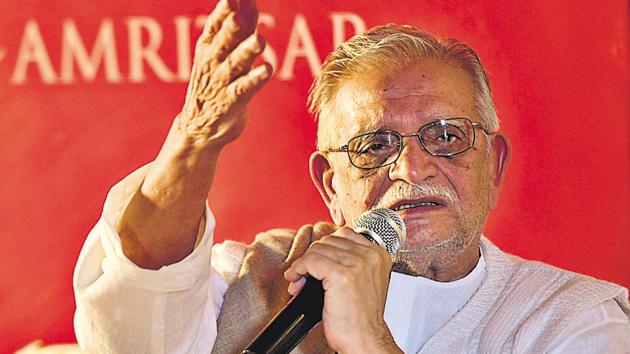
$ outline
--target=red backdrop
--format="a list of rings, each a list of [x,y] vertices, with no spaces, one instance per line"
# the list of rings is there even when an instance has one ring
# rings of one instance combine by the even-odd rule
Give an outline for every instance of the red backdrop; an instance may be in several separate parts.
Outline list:
[[[503,129],[513,138],[513,156],[501,201],[486,228],[486,234],[507,251],[630,286],[630,215],[629,30],[627,1],[618,0],[601,3],[579,0],[564,4],[542,0],[505,2],[481,1],[373,1],[346,0],[343,4],[330,1],[303,2],[261,1],[261,32],[266,35],[271,49],[265,55],[276,64],[276,75],[250,106],[251,119],[244,135],[224,152],[210,201],[218,220],[217,239],[251,240],[256,232],[275,227],[295,227],[329,217],[307,175],[307,158],[314,147],[315,123],[305,110],[305,98],[316,66],[333,47],[334,40],[347,37],[363,27],[392,22],[416,24],[443,37],[458,37],[477,49],[489,73]],[[118,180],[155,156],[172,119],[183,102],[192,40],[200,32],[199,20],[214,5],[199,1],[73,1],[31,2],[7,0],[0,15],[0,251],[0,351],[9,352],[38,337],[50,342],[73,341],[72,320],[74,303],[71,286],[72,269],[85,236],[99,216],[107,190]]]

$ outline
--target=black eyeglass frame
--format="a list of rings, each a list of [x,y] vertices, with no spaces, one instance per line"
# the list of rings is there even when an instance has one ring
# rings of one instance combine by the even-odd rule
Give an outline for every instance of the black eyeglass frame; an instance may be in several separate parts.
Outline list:
[[[378,130],[357,135],[350,139],[348,143],[340,147],[326,150],[322,152],[346,152],[350,163],[355,167],[364,170],[371,170],[388,166],[397,162],[402,154],[402,150],[404,146],[403,142],[403,138],[412,137],[416,137],[421,146],[429,155],[439,157],[452,157],[463,153],[471,149],[474,145],[476,141],[476,134],[474,129],[473,132],[472,140],[467,148],[459,152],[444,154],[438,154],[430,152],[425,145],[419,132],[428,126],[429,126],[439,122],[446,122],[456,120],[465,120],[474,128],[479,128],[487,135],[495,134],[493,132],[489,132],[480,122],[475,122],[468,118],[464,117],[450,117],[436,120],[423,125],[418,129],[416,133],[406,134],[402,134],[393,130]],[[376,133],[390,133],[398,136],[400,142],[397,156],[393,161],[374,167],[362,167],[355,164],[350,156],[349,143],[353,140],[361,137],[370,135]]]

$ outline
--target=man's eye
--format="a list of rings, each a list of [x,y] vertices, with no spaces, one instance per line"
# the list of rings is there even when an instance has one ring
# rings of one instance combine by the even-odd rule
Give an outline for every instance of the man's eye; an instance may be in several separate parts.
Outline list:
[[[453,134],[449,134],[449,133],[445,131],[445,132],[437,137],[437,140],[444,143],[454,143],[461,139],[457,135]]]
[[[374,154],[374,155],[386,153],[392,148],[391,144],[386,143],[383,139],[367,139],[361,142],[354,147],[354,152],[362,154]]]
[[[387,147],[385,144],[377,143],[372,143],[365,152],[378,153],[383,151],[387,149]]]

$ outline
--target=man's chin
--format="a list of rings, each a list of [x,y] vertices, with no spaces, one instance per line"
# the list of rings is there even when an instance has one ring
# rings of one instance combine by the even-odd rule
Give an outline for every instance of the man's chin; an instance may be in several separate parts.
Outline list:
[[[430,273],[437,268],[448,267],[459,258],[474,241],[474,237],[470,236],[465,236],[464,232],[447,232],[430,229],[424,229],[420,230],[408,230],[407,238],[405,243],[394,259],[393,271],[416,276],[423,276],[431,278]]]
[[[441,218],[437,219],[419,219],[405,220],[406,232],[406,239],[403,247],[408,251],[422,251],[439,245],[446,242],[456,236],[462,234],[462,232],[453,228],[447,226],[453,221],[446,218]]]

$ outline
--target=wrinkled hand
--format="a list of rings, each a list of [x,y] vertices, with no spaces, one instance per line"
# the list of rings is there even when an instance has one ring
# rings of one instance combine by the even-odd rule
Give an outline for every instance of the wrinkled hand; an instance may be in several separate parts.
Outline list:
[[[289,292],[294,295],[300,291],[304,283],[304,276],[308,275],[322,281],[325,292],[322,319],[325,336],[329,346],[340,353],[393,352],[400,352],[395,344],[383,317],[391,267],[391,257],[384,249],[373,244],[361,235],[346,227],[342,227],[312,244],[303,256],[294,261],[285,273],[285,278],[290,281]]]
[[[176,121],[178,129],[197,140],[204,142],[214,142],[223,145],[237,138],[245,127],[247,118],[246,105],[254,93],[258,91],[270,77],[272,70],[270,65],[266,63],[256,67],[252,67],[253,60],[263,52],[265,40],[255,32],[258,16],[258,12],[254,0],[220,0],[214,10],[209,16],[195,47],[195,54],[191,76],[184,106]]]

